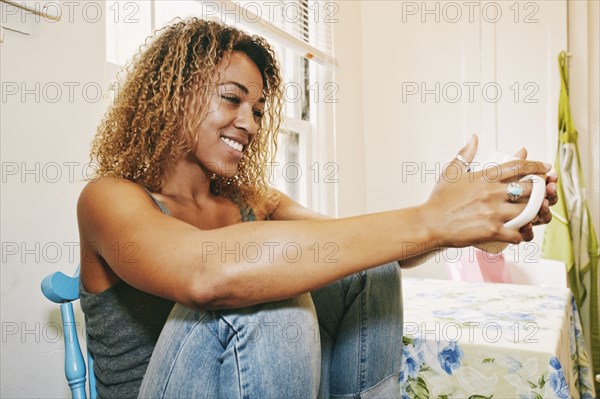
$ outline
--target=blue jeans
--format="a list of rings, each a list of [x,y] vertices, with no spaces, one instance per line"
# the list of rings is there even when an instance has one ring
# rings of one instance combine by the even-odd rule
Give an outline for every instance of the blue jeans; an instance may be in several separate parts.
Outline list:
[[[167,321],[152,356],[140,390],[140,398],[363,398],[399,398],[398,376],[402,346],[402,312],[399,264],[395,262],[344,278],[314,292],[290,299],[231,310],[197,311],[176,304]]]

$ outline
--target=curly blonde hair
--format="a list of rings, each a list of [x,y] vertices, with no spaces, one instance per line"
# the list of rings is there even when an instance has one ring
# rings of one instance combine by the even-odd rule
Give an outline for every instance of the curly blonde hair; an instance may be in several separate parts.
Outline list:
[[[101,122],[92,145],[91,157],[98,165],[95,177],[111,175],[131,180],[159,193],[169,170],[191,149],[189,139],[198,125],[205,117],[207,100],[214,85],[213,78],[221,59],[235,51],[243,51],[257,66],[263,78],[264,115],[259,124],[258,133],[239,163],[235,177],[228,179],[217,176],[210,182],[213,193],[227,197],[238,203],[260,208],[268,212],[276,201],[276,196],[268,191],[267,178],[268,165],[276,151],[276,139],[282,113],[282,78],[274,50],[262,37],[249,35],[235,28],[215,22],[193,18],[179,21],[158,31],[154,37],[143,45],[126,69],[127,77],[113,104]],[[201,108],[200,113],[186,111]]]

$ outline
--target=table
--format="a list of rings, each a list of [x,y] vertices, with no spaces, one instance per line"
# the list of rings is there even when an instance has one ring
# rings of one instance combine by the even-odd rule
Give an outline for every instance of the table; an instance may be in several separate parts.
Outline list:
[[[492,398],[595,398],[590,358],[585,350],[579,319],[571,291],[565,288],[504,284],[455,282],[451,281],[403,278],[404,342],[400,379],[400,386],[404,398],[468,398],[473,399]]]

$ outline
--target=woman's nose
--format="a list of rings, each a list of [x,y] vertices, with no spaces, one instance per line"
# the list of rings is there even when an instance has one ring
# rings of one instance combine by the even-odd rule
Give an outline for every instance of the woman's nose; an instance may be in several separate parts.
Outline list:
[[[245,130],[252,135],[256,134],[258,128],[258,124],[255,119],[254,114],[252,108],[248,111],[242,110],[239,114],[235,121],[235,125],[237,128],[241,128]]]

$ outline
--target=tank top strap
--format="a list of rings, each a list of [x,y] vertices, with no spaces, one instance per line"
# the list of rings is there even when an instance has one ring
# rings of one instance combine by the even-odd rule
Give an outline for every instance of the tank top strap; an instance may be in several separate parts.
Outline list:
[[[168,208],[159,200],[145,187],[144,188],[145,190],[156,205],[158,206],[162,213],[168,216],[172,215],[171,214]]]
[[[252,207],[237,199],[233,199],[234,203],[238,206],[239,209],[242,222],[256,221],[256,217]]]
[[[250,206],[240,206],[240,213],[242,221],[243,222],[256,221],[256,217],[253,210]]]
[[[252,207],[241,203],[239,201],[235,201],[239,208],[242,222],[256,221],[256,217]],[[153,201],[166,216],[171,216],[169,209],[159,200],[145,187],[143,187]]]

